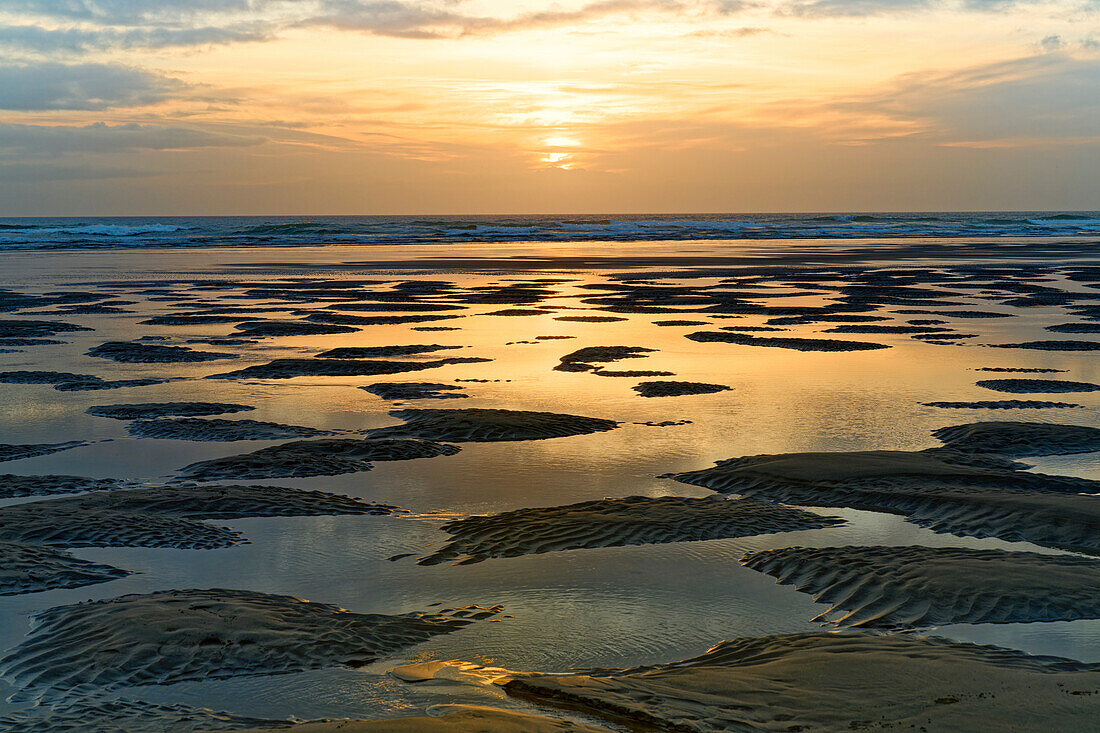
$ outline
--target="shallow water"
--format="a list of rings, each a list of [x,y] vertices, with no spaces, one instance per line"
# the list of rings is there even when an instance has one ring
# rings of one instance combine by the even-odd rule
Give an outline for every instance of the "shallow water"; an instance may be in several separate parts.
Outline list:
[[[362,612],[393,613],[426,610],[431,603],[503,605],[509,618],[477,623],[409,650],[408,659],[459,659],[508,669],[554,671],[591,667],[623,667],[687,658],[727,638],[819,629],[813,618],[827,607],[737,563],[743,552],[795,545],[914,544],[1054,552],[1028,544],[936,534],[891,515],[835,508],[814,510],[850,521],[841,527],[725,540],[582,550],[428,567],[389,556],[432,551],[447,538],[437,527],[447,518],[629,495],[707,496],[710,491],[657,477],[661,474],[707,467],[719,459],[763,453],[934,448],[933,428],[982,420],[1017,420],[1100,426],[1100,393],[1019,396],[1083,404],[1082,408],[1051,410],[982,410],[929,408],[920,402],[994,400],[1012,397],[975,386],[976,380],[1004,376],[973,370],[983,367],[1059,368],[1050,378],[1100,382],[1100,368],[1092,353],[988,348],[990,344],[1057,338],[1089,341],[1096,336],[1051,334],[1044,326],[1081,320],[1060,306],[1007,307],[968,291],[948,298],[966,306],[916,308],[994,310],[1012,318],[945,320],[959,332],[980,334],[957,345],[927,344],[903,334],[822,334],[836,323],[797,325],[773,335],[869,341],[893,347],[876,351],[808,352],[687,340],[684,334],[728,326],[761,326],[767,316],[721,317],[702,313],[611,313],[627,320],[605,323],[558,321],[555,316],[592,313],[582,300],[611,294],[582,287],[616,280],[633,255],[682,259],[660,265],[662,285],[704,286],[739,276],[737,263],[721,274],[690,278],[693,259],[748,257],[749,245],[561,245],[546,251],[562,262],[500,264],[519,252],[502,245],[480,253],[493,263],[444,266],[426,257],[471,257],[475,249],[408,247],[291,251],[229,250],[3,253],[0,286],[28,293],[93,290],[137,302],[129,315],[26,315],[28,319],[67,321],[96,329],[54,336],[69,343],[0,354],[0,371],[27,369],[94,374],[106,379],[173,376],[171,383],[104,391],[58,392],[49,385],[0,384],[0,431],[5,443],[99,442],[59,453],[0,464],[0,472],[164,480],[191,462],[256,450],[280,441],[212,443],[130,438],[123,422],[84,414],[92,404],[210,400],[255,405],[255,411],[226,416],[341,430],[360,430],[398,423],[387,411],[404,407],[486,407],[561,412],[623,421],[618,430],[549,440],[464,444],[456,456],[374,464],[373,471],[328,477],[251,482],[325,490],[403,506],[414,516],[243,519],[221,522],[243,531],[252,543],[224,550],[80,549],[73,554],[136,572],[130,577],[82,588],[0,598],[0,649],[19,643],[34,611],[74,602],[164,589],[228,587],[289,594]],[[338,301],[288,303],[244,294],[243,282],[299,279],[446,280],[464,288],[558,277],[570,282],[540,283],[555,293],[537,305],[475,304],[438,323],[365,326],[355,333],[273,338],[242,346],[187,344],[186,339],[226,336],[233,325],[143,326],[138,320],[186,309],[137,291],[165,286],[172,296],[235,306],[269,304],[272,318],[297,319],[290,311],[323,308]],[[126,690],[124,696],[214,708],[253,716],[306,718],[408,714],[442,702],[498,700],[502,693],[490,686],[450,683],[410,686],[381,673],[403,660],[387,660],[361,670],[328,670]],[[287,356],[307,357],[330,348],[421,343],[463,345],[465,349],[408,357],[479,356],[493,361],[376,377],[225,381],[199,378]],[[1070,622],[940,627],[936,635],[1100,662],[1100,620]],[[729,385],[727,393],[645,399],[630,388],[640,380],[552,370],[561,357],[584,346],[643,346],[657,351],[606,368],[672,371],[672,379]],[[241,354],[238,360],[189,364],[121,364],[84,355],[94,345],[151,335],[172,336],[160,343]],[[924,259],[892,259],[868,242],[878,255],[859,267],[924,267],[1066,265],[1043,249],[934,264]],[[356,387],[386,380],[458,383],[470,398],[390,403]],[[1024,459],[1044,472],[1100,479],[1097,454]],[[755,300],[770,305],[821,305],[835,292]],[[1053,271],[1040,284],[1076,292],[1096,292]],[[492,316],[492,311],[543,305],[556,312],[531,316]],[[942,316],[894,314],[911,306],[887,305],[872,312],[902,321]],[[682,317],[715,325],[660,327],[653,322]],[[767,264],[783,244],[771,243],[769,253],[750,250],[757,264]],[[614,257],[614,263],[578,267],[577,260]],[[574,339],[519,343],[540,335],[570,335]],[[225,283],[215,289],[192,289],[192,279]],[[658,428],[635,423],[681,420],[692,423]],[[783,285],[771,291],[781,296],[806,289]],[[421,325],[458,327],[453,331],[416,331]],[[798,242],[790,253],[825,246]]]

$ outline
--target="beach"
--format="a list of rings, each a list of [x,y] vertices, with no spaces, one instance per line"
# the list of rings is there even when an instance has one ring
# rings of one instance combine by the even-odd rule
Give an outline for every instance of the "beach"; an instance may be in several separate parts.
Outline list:
[[[1100,711],[1100,366],[1100,263],[1088,236],[1020,234],[816,239],[808,228],[796,238],[608,241],[484,241],[321,246],[300,242],[101,248],[15,248],[0,252],[0,615],[0,730],[303,730],[834,730],[927,725],[929,730],[967,730],[992,721],[1013,730],[1084,730]]]

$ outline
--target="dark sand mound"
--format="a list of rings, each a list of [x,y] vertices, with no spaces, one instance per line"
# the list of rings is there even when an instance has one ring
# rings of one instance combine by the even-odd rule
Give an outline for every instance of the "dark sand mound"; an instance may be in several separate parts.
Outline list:
[[[127,571],[77,558],[63,551],[52,548],[0,542],[0,596],[31,593],[63,588],[74,588],[104,582],[128,575]]]
[[[422,566],[460,559],[459,564],[470,564],[489,559],[576,549],[708,540],[835,526],[845,522],[841,519],[822,516],[778,505],[745,500],[727,500],[716,497],[700,498],[669,497],[653,498],[636,496],[616,499],[605,499],[555,507],[524,509],[500,514],[470,517],[446,523],[440,528],[454,537],[446,546],[419,561]]]
[[[1036,544],[1093,553],[1100,553],[1100,498],[1078,494],[1100,492],[1100,482],[1070,477],[1044,475],[992,465],[966,465],[964,456],[937,450],[912,453],[877,451],[841,453],[813,453],[753,456],[721,462],[713,468],[670,476],[682,482],[754,498],[799,505],[842,507],[901,514],[909,521],[941,533],[1032,542]]]
[[[216,486],[185,484],[99,493],[32,503],[24,506],[35,506],[49,510],[64,510],[77,509],[91,513],[105,510],[156,514],[194,519],[228,519],[256,517],[348,515],[389,515],[400,511],[398,507],[374,503],[343,495],[310,490],[273,486],[238,485]]]
[[[628,318],[613,316],[580,315],[574,316],[557,316],[556,317],[553,319],[558,321],[575,322],[606,323],[613,322],[624,321]]]
[[[66,443],[48,444],[0,444],[0,462],[14,460],[51,454],[60,451],[87,445],[87,441],[71,441]]]
[[[733,730],[824,731],[883,729],[946,731],[1011,730],[1018,733],[1046,733],[1052,730],[1086,730],[1094,726],[1096,711],[1095,691],[1100,689],[1100,667],[1059,658],[1030,656],[1012,650],[903,635],[836,634],[812,633],[737,639],[724,642],[701,656],[673,664],[571,676],[526,676],[506,683],[507,693],[540,703],[582,710],[618,723],[626,722],[646,729],[708,733]]]
[[[236,315],[198,314],[176,314],[172,315],[160,315],[138,322],[142,325],[164,325],[175,326],[216,324],[235,323],[244,320],[246,316]]]
[[[63,322],[28,320],[0,320],[0,338],[31,338],[48,337],[61,333],[93,330],[93,329],[69,323]]]
[[[69,503],[64,498],[0,507],[0,541],[68,547],[129,547],[195,549],[216,549],[233,546],[243,541],[241,534],[228,528],[179,517],[128,511],[100,510],[90,511],[81,503]]]
[[[843,325],[830,328],[823,332],[828,333],[869,334],[936,334],[936,338],[943,338],[942,334],[949,334],[954,330],[950,328],[935,327],[916,325],[892,325],[870,324],[854,324],[852,325]]]
[[[469,396],[461,392],[462,388],[454,385],[435,383],[397,382],[378,383],[358,388],[371,393],[387,400],[442,399],[466,398]]]
[[[203,362],[226,359],[237,359],[237,355],[228,353],[196,351],[187,347],[177,347],[143,343],[127,342],[107,342],[88,351],[87,355],[111,360],[123,363],[182,363]]]
[[[386,515],[399,510],[395,507],[370,503],[342,495],[272,486],[211,486],[179,485],[94,493],[0,507],[0,540],[74,547],[168,547],[182,549],[213,549],[231,546],[242,541],[240,534],[227,528],[197,521],[204,519],[228,519],[248,517],[349,515]]]
[[[672,319],[670,320],[664,320],[654,321],[653,324],[657,326],[667,327],[670,326],[687,326],[708,325],[707,321],[685,320]]]
[[[131,387],[150,386],[173,381],[172,378],[145,378],[108,381],[97,378],[85,381],[55,383],[54,388],[59,391],[93,391],[108,390]]]
[[[554,368],[559,371],[588,371],[597,369],[596,364],[613,362],[624,359],[637,358],[642,358],[648,353],[656,352],[656,350],[643,347],[611,346],[596,346],[592,347],[585,347],[561,357],[559,365]]]
[[[237,324],[235,328],[244,336],[256,338],[282,337],[308,335],[324,335],[359,332],[358,328],[346,325],[327,324],[304,321],[251,321]]]
[[[608,370],[598,367],[591,372],[597,376],[606,377],[631,378],[643,378],[663,376],[675,376],[674,372],[663,371],[659,370]]]
[[[1100,391],[1100,385],[1090,383],[1064,380],[1028,379],[1013,378],[1011,379],[998,379],[977,381],[977,386],[1000,392],[1020,394],[1047,393],[1067,393]]]
[[[1065,340],[1040,340],[1036,341],[1018,343],[998,344],[990,345],[999,348],[1010,348],[1052,351],[1089,351],[1100,350],[1100,342]]]
[[[305,376],[370,376],[405,372],[436,368],[452,364],[485,362],[491,359],[472,357],[456,357],[422,362],[405,362],[377,360],[327,359],[302,359],[296,358],[278,359],[266,364],[250,366],[236,371],[206,376],[209,379],[286,379]]]
[[[405,421],[403,425],[381,428],[371,431],[372,438],[420,438],[426,440],[461,442],[483,442],[533,440],[580,435],[610,430],[619,426],[616,421],[565,414],[545,412],[471,408],[467,409],[408,409],[391,411],[390,414]]]
[[[108,478],[99,479],[62,475],[27,475],[1,474],[0,479],[0,498],[12,498],[19,497],[119,489],[127,485],[121,480]]]
[[[1085,322],[1079,323],[1069,323],[1047,326],[1045,330],[1058,333],[1100,333],[1100,323]]]
[[[36,692],[115,688],[129,685],[170,684],[187,680],[219,679],[245,675],[285,673],[336,666],[358,667],[472,623],[475,618],[494,615],[499,609],[463,609],[430,614],[381,615],[352,613],[333,605],[250,591],[214,589],[210,590],[172,590],[58,607],[36,614],[34,627],[27,639],[0,661],[0,673],[17,686]]]
[[[643,397],[658,397],[709,394],[733,389],[724,385],[677,381],[654,381],[641,383],[632,388]]]
[[[87,409],[85,413],[97,416],[123,420],[146,419],[164,417],[188,417],[235,413],[254,410],[252,406],[229,403],[189,402],[172,402],[168,403],[150,403],[103,405],[93,406]]]
[[[405,356],[444,350],[460,349],[465,347],[460,346],[431,344],[432,345],[406,345],[363,347],[343,347],[333,349],[317,354],[316,358],[350,359],[379,358],[398,356]]]
[[[454,446],[412,439],[329,439],[310,441],[298,441],[270,447],[250,453],[213,459],[188,465],[179,472],[182,476],[204,481],[221,480],[306,477],[336,475],[371,470],[371,461],[407,460],[457,454],[459,449]]]
[[[387,325],[430,322],[453,319],[463,317],[458,315],[391,315],[369,316],[350,316],[343,314],[341,320],[347,323],[353,319],[355,325]],[[449,328],[445,330],[455,330]]]
[[[0,728],[7,733],[124,733],[201,733],[226,730],[265,729],[293,725],[288,721],[245,717],[203,708],[193,708],[183,705],[163,705],[134,700],[94,696],[58,698],[9,715],[0,715]]]
[[[704,332],[687,333],[686,338],[699,342],[719,342],[743,345],[784,348],[802,351],[816,351],[835,352],[886,349],[889,345],[866,342],[829,339],[819,339],[784,337],[760,337],[724,331],[720,332]]]
[[[481,315],[494,316],[517,317],[546,315],[554,312],[553,310],[543,309],[535,309],[513,308],[511,309],[503,309],[485,313]]]
[[[940,428],[932,434],[945,443],[947,448],[966,453],[983,453],[1017,457],[1073,454],[1100,450],[1100,429],[1082,426],[1044,423],[1012,422],[981,422]]]
[[[957,402],[945,401],[920,403],[927,406],[956,409],[1041,409],[1064,408],[1079,408],[1084,406],[1078,404],[1070,403],[1032,400],[1002,400],[998,401],[987,401]]]
[[[1049,368],[1019,368],[997,367],[984,367],[975,369],[975,371],[1002,373],[1065,373],[1067,370]]]
[[[435,717],[408,717],[361,720],[339,720],[310,722],[293,725],[273,726],[277,730],[283,730],[289,733],[610,733],[609,729],[558,719],[500,709],[464,706],[448,706],[447,710],[457,710]],[[272,727],[253,729],[244,733],[259,733]]]
[[[169,418],[167,419],[141,420],[128,425],[127,430],[131,435],[142,438],[168,439],[198,441],[275,440],[289,438],[310,437],[331,434],[331,432],[307,427],[251,420],[236,420],[185,418]]]
[[[794,547],[750,553],[741,560],[746,567],[777,577],[778,582],[811,594],[816,601],[834,605],[816,618],[839,626],[893,628],[918,627],[958,623],[1007,623],[1100,618],[1100,560],[1064,555],[913,546],[909,547],[844,547],[812,548]]]

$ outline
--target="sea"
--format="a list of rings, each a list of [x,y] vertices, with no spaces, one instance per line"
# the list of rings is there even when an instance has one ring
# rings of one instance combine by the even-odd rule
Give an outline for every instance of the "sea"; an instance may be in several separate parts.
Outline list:
[[[754,214],[569,215],[447,216],[305,216],[0,218],[0,250],[209,247],[270,247],[312,245],[386,245],[405,244],[605,241],[622,242],[647,241],[807,239],[853,239],[1082,236],[1100,234],[1100,211],[1064,212],[978,212]]]

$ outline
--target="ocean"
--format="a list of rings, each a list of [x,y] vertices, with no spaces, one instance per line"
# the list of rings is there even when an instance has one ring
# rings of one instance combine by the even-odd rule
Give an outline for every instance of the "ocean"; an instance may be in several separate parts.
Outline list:
[[[341,245],[534,242],[816,239],[865,239],[1042,236],[1084,236],[1100,234],[1100,211],[1082,212],[1016,212],[820,214],[700,214],[547,216],[360,216],[0,218],[0,250],[29,249],[82,249],[164,247],[266,247],[308,245]]]

